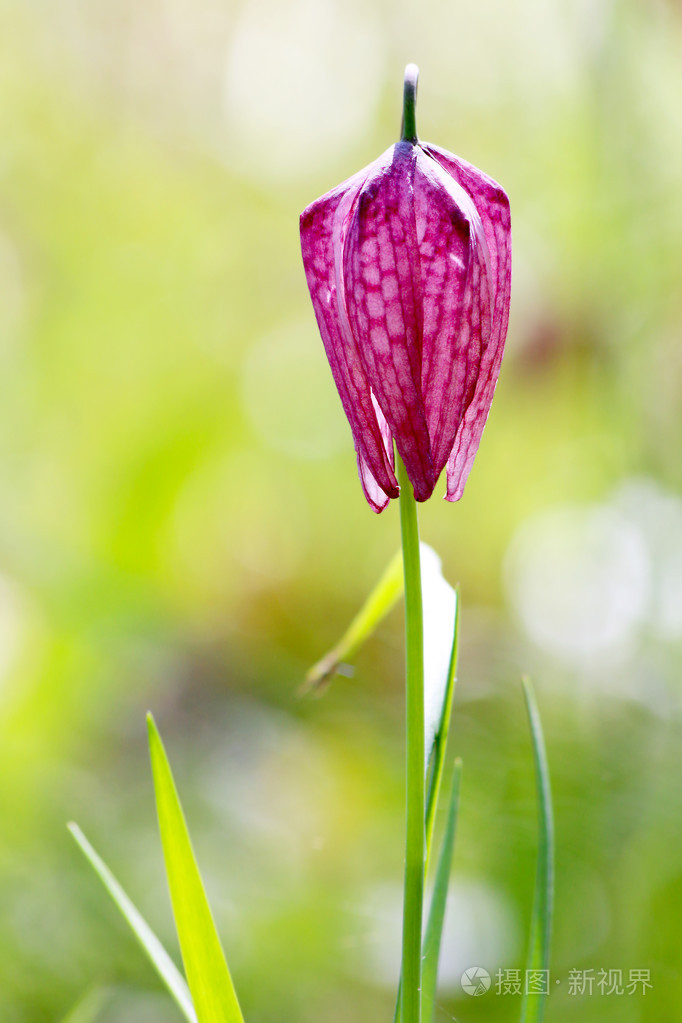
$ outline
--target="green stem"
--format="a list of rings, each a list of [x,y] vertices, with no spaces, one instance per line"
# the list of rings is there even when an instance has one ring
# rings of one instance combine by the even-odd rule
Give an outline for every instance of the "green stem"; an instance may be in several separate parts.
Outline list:
[[[401,136],[401,141],[416,143],[418,139],[416,125],[416,103],[419,68],[414,64],[408,64],[405,69],[404,80],[403,113]]]
[[[406,655],[406,841],[402,954],[401,1023],[420,1023],[422,918],[423,906],[425,841],[424,720],[423,617],[418,524],[416,501],[402,460],[398,457],[397,474],[400,487],[400,513],[405,589]]]

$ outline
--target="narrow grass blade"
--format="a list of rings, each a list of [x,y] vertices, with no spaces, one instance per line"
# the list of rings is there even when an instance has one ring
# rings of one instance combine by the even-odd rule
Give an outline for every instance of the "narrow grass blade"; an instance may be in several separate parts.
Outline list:
[[[158,817],[173,911],[185,969],[199,1023],[243,1023],[243,1018],[196,862],[184,816],[163,744],[152,717],[148,715],[149,743]]]
[[[61,1020],[60,1023],[95,1023],[110,998],[109,992],[101,988],[90,988]]]
[[[537,787],[539,824],[538,855],[535,890],[528,951],[525,991],[521,1011],[521,1023],[542,1023],[546,995],[540,992],[546,985],[542,982],[549,979],[549,968],[554,886],[554,827],[550,781],[546,751],[540,716],[533,688],[529,680],[523,678],[523,689],[531,730]],[[537,992],[533,992],[533,977],[539,981]]]
[[[68,827],[72,835],[133,931],[153,965],[183,1014],[189,1023],[197,1023],[187,983],[160,942],[109,869],[90,844],[76,823],[70,823]]]
[[[440,950],[444,923],[448,888],[454,848],[462,763],[458,758],[455,763],[447,820],[437,867],[423,947],[422,986],[421,1000],[422,1010],[422,1023],[432,1023],[434,1015]]]
[[[426,543],[420,543],[422,567],[422,587],[424,603],[426,711],[426,734],[427,756],[431,747],[435,725],[439,717],[450,645],[444,648],[443,639],[451,634],[451,619],[454,615],[453,591],[442,575],[440,558]],[[391,560],[377,583],[337,644],[309,670],[300,691],[304,693],[324,688],[343,663],[351,659],[401,597],[404,585],[402,555],[400,550]]]
[[[425,822],[426,832],[426,866],[428,870],[435,817],[442,780],[455,690],[459,641],[459,606],[459,589],[454,590],[455,597],[453,630],[448,669],[438,723],[432,741],[429,753],[430,759],[430,770],[427,789]]]
[[[392,559],[379,580],[339,641],[329,652],[308,671],[301,692],[323,688],[337,671],[342,662],[349,660],[376,629],[378,625],[398,601],[403,591],[403,578],[402,553],[400,550]]]

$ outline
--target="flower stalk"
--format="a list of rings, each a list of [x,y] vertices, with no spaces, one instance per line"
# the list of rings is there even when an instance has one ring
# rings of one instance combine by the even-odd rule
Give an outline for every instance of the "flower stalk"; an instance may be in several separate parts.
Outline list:
[[[411,63],[405,68],[401,139],[369,165],[307,206],[300,218],[302,256],[309,290],[327,357],[353,436],[361,485],[372,511],[381,512],[392,499],[399,498],[405,587],[406,629],[406,841],[400,1012],[401,1023],[420,1023],[422,932],[426,848],[423,614],[416,502],[428,500],[443,472],[447,476],[446,500],[460,500],[488,417],[500,368],[507,329],[511,278],[511,220],[507,194],[493,179],[459,157],[418,138],[416,120],[418,68]]]
[[[424,697],[423,614],[419,538],[416,500],[402,460],[398,456],[397,465],[405,592],[406,654],[406,845],[403,914],[401,1006],[401,1023],[419,1023],[421,1015],[421,956],[425,854]]]

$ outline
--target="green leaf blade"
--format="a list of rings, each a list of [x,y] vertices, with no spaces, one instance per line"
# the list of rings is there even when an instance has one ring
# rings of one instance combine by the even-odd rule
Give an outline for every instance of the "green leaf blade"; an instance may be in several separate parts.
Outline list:
[[[391,560],[378,581],[336,645],[308,671],[301,692],[321,689],[328,683],[344,661],[349,660],[372,634],[383,619],[398,601],[403,591],[403,575],[402,552],[398,551]]]
[[[185,980],[164,948],[161,943],[107,866],[91,845],[77,824],[69,823],[68,828],[79,847],[107,890],[123,916],[128,923],[157,972],[177,1004],[188,1023],[197,1023],[189,989]]]
[[[533,688],[529,679],[524,678],[522,682],[531,733],[536,779],[538,806],[538,856],[533,908],[526,968],[530,971],[549,971],[554,893],[554,825],[550,779],[545,743],[540,716]],[[521,1010],[521,1023],[541,1023],[544,1013],[546,995],[539,993],[529,993],[527,983]]]
[[[165,750],[152,716],[148,715],[149,744],[158,816],[172,906],[187,978],[199,1023],[243,1023],[243,1017],[197,865],[184,816]]]
[[[461,777],[462,762],[458,758],[455,763],[447,820],[438,863],[423,946],[422,997],[422,1023],[432,1023],[435,1011],[438,969],[450,874],[453,859]]]

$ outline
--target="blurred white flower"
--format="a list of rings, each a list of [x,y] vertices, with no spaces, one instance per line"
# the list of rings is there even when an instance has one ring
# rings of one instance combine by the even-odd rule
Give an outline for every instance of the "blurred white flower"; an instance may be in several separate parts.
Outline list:
[[[651,591],[651,564],[645,541],[638,527],[613,506],[564,506],[542,514],[526,522],[516,535],[506,557],[505,574],[511,601],[528,634],[538,646],[566,661],[583,665],[593,661],[621,657],[631,646],[637,629],[645,618]]]
[[[510,546],[504,567],[509,598],[529,637],[546,652],[576,666],[597,668],[637,651],[645,638],[671,643],[682,639],[682,499],[648,478],[628,478],[603,505],[565,506],[545,512],[524,523]],[[651,678],[647,669],[645,687],[651,696]],[[627,687],[626,675],[620,674],[620,688]]]
[[[462,972],[473,965],[483,966],[492,974],[494,970],[516,960],[519,950],[519,930],[514,912],[502,893],[478,880],[452,879],[448,894],[438,977],[439,991],[458,991]],[[394,986],[400,969],[402,918],[402,889],[399,885],[380,884],[371,889],[363,898],[363,906],[368,918],[366,942],[362,949],[365,972],[371,980],[390,987]]]
[[[652,584],[647,614],[647,622],[656,636],[664,640],[674,640],[682,637],[682,498],[666,491],[653,481],[645,478],[636,478],[626,481],[616,492],[613,499],[613,506],[639,530],[651,563]]]

